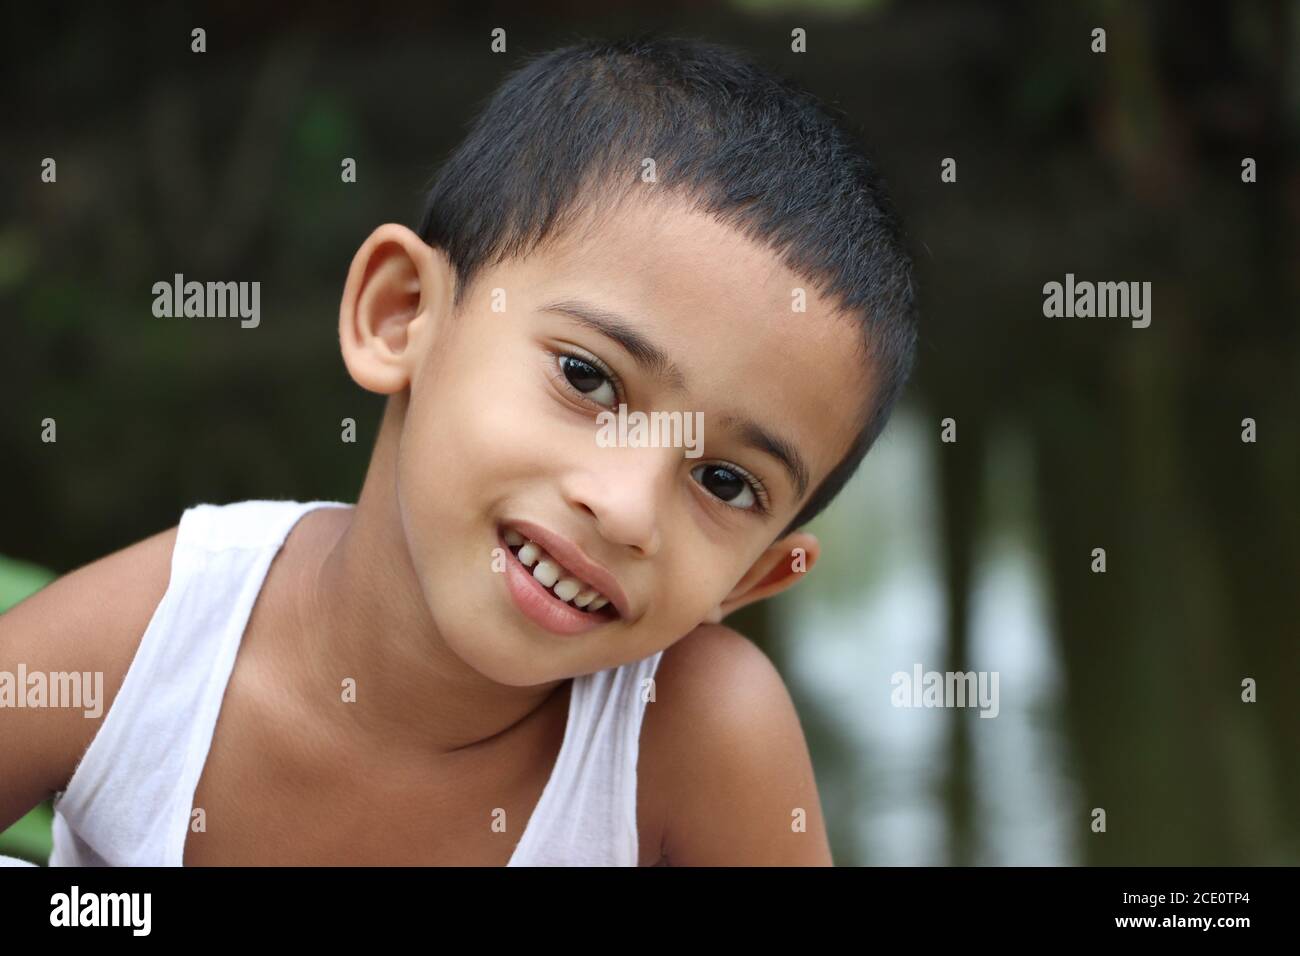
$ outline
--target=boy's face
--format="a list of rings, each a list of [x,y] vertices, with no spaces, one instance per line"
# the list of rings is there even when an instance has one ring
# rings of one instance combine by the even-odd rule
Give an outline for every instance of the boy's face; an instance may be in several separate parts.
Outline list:
[[[340,317],[345,360],[364,387],[391,394],[410,388],[397,451],[396,502],[413,569],[434,621],[449,646],[476,670],[503,684],[532,685],[614,666],[664,649],[709,617],[780,591],[817,560],[816,538],[799,532],[772,543],[848,447],[860,422],[856,413],[869,387],[859,356],[859,331],[765,249],[731,228],[673,202],[635,203],[561,235],[529,256],[486,269],[477,277],[459,314],[451,314],[452,270],[445,257],[402,226],[382,226],[357,253]],[[596,623],[535,583],[504,537],[521,522],[564,540],[606,571],[623,597],[600,611]],[[602,444],[598,415],[623,403],[632,412],[678,412],[691,448]],[[634,345],[602,331],[594,320],[616,321],[638,337]],[[763,448],[765,437],[785,447],[787,461]],[[806,312],[792,310],[796,289],[806,289]]]

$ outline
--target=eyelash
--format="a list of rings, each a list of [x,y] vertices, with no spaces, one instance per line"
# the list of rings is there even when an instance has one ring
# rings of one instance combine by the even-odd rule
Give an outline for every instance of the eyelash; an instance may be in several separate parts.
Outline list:
[[[606,411],[611,410],[593,401],[570,382],[559,364],[560,359],[573,359],[588,365],[595,369],[613,384],[619,404],[626,404],[626,394],[622,382],[604,362],[592,355],[570,351],[551,351],[549,355],[549,363],[553,370],[553,376],[564,389],[586,403]],[[751,512],[764,516],[771,514],[770,496],[764,482],[758,476],[739,466],[726,461],[715,465],[739,476],[751,486],[756,502],[753,508],[738,508],[705,490],[711,500],[730,511]]]
[[[750,511],[765,517],[771,514],[770,496],[762,480],[747,470],[737,465],[727,462],[719,463],[706,463],[733,473],[745,480],[750,486],[755,498],[755,505],[752,509],[741,508],[731,505],[709,493],[711,498],[730,510],[743,512]]]
[[[591,366],[607,378],[614,387],[618,403],[626,404],[626,392],[620,379],[604,362],[592,355],[576,352],[562,351],[552,353],[552,364],[562,385],[571,392],[590,404],[608,410],[591,399],[572,384],[559,366],[558,359],[573,359]]]

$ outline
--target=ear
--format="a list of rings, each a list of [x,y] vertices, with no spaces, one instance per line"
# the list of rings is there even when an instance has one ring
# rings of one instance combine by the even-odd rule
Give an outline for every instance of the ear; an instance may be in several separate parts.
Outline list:
[[[339,332],[342,355],[350,376],[364,389],[386,395],[398,392],[409,386],[421,357],[429,351],[421,346],[449,316],[455,273],[443,250],[432,248],[406,226],[389,223],[377,227],[356,252],[349,270],[340,308]]]
[[[792,532],[771,545],[758,559],[727,596],[705,619],[716,624],[725,617],[744,606],[777,594],[793,586],[810,571],[820,556],[820,543],[814,535],[806,532]]]

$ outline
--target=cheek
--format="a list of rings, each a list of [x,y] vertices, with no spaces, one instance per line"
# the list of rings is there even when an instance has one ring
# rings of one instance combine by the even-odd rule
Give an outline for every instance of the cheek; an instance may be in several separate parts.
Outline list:
[[[490,519],[496,503],[510,498],[520,482],[535,481],[548,459],[554,459],[554,441],[549,440],[542,407],[546,398],[537,361],[530,362],[520,346],[498,342],[467,341],[424,372],[413,394],[402,433],[397,466],[400,504],[412,543],[427,552],[431,542],[441,541],[440,550]]]
[[[656,602],[660,624],[676,629],[680,633],[698,623],[730,590],[735,580],[739,579],[743,569],[738,568],[733,571],[727,563],[724,555],[719,554],[717,545],[702,538],[692,547],[684,547],[669,560],[666,555],[661,567],[677,569],[672,573],[664,577]]]

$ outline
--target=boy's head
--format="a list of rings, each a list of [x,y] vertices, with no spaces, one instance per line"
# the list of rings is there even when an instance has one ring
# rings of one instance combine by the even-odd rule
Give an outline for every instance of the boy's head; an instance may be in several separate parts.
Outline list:
[[[626,42],[589,42],[536,57],[507,79],[432,183],[418,236],[400,225],[381,226],[356,253],[342,302],[340,332],[346,365],[362,387],[391,396],[371,473],[388,459],[393,506],[421,588],[439,629],[476,668],[504,683],[537,683],[634,660],[669,645],[697,625],[786,588],[817,560],[817,540],[800,530],[841,490],[884,426],[913,365],[916,334],[910,261],[879,179],[842,124],[810,96],[722,47],[695,41],[644,37]],[[616,579],[624,613],[559,644],[512,600],[507,574],[489,574],[503,532],[521,521],[566,539]],[[678,448],[598,442],[599,412],[626,410],[703,416],[703,450],[696,458]],[[497,624],[511,635],[499,642],[474,641],[484,624]]]

